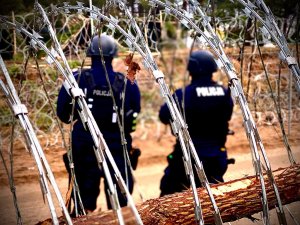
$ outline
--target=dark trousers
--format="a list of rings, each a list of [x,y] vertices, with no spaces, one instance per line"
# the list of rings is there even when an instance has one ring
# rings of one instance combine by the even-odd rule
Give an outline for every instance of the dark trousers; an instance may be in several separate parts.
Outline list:
[[[86,210],[95,210],[97,206],[97,199],[100,193],[100,182],[102,178],[104,179],[106,200],[108,209],[112,208],[110,201],[109,195],[110,191],[104,171],[100,169],[93,150],[92,146],[87,146],[85,142],[77,142],[73,144],[73,150],[72,148],[74,166],[75,170],[75,174],[79,190],[83,205]],[[128,167],[125,162],[123,155],[123,150],[121,149],[118,151],[112,151],[113,158],[119,170],[124,181],[126,182],[126,173],[127,171],[128,182],[127,186],[131,194],[133,190],[133,178],[131,173]],[[127,205],[127,199],[121,192],[117,182],[116,183],[115,173],[106,157],[109,170],[114,186],[117,190],[118,198],[121,208],[122,207]]]
[[[162,178],[160,184],[161,196],[178,192],[182,192],[190,187],[190,182],[186,175],[182,158],[180,153],[174,153],[174,152],[168,156],[168,165],[165,170]],[[220,156],[206,157],[201,157],[200,159],[203,165],[203,167],[209,183],[215,183],[224,182],[223,177],[227,169],[227,158],[226,154]],[[193,170],[196,184],[197,188],[201,186],[201,184],[197,174],[195,168]]]

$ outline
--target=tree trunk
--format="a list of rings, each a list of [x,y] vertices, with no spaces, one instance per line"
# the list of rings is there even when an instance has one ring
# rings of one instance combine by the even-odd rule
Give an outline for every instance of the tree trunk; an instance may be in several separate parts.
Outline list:
[[[223,222],[227,222],[250,216],[262,210],[260,197],[261,189],[259,181],[254,175],[247,177],[211,186],[212,191],[221,214]],[[152,224],[159,225],[184,224],[195,224],[194,207],[193,195],[190,189],[184,192],[170,195],[159,198],[148,200],[137,206],[138,211],[143,221],[144,225],[148,225]],[[300,165],[298,164],[287,168],[283,168],[273,171],[275,181],[277,185],[281,199],[283,205],[300,200]],[[111,210],[74,219],[74,225],[105,224],[118,224],[115,215]],[[213,208],[208,197],[206,190],[202,188],[197,188],[200,199],[202,211],[205,223],[213,223]],[[265,175],[266,187],[269,209],[275,208],[277,202],[272,187]],[[125,224],[136,224],[136,223],[130,208],[124,207],[122,210],[125,222]]]

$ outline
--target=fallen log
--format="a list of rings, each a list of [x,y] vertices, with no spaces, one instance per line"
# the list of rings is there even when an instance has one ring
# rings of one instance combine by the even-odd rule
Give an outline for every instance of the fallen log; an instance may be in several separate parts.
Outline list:
[[[250,176],[234,180],[220,184],[212,185],[211,188],[220,211],[223,222],[227,222],[250,216],[261,211],[262,209],[260,197],[261,189],[258,179],[254,176]],[[155,224],[159,225],[182,224],[195,224],[194,205],[193,197],[191,189],[183,192],[170,195],[159,198],[148,200],[137,206],[138,211],[145,225]],[[273,171],[274,176],[279,192],[281,199],[283,205],[288,204],[300,200],[300,165],[299,164],[286,168],[281,168]],[[105,225],[118,223],[113,211],[104,211],[73,219],[74,225],[83,225],[96,224]],[[198,194],[200,200],[205,223],[213,223],[213,208],[208,197],[206,190],[202,188],[197,188]],[[275,207],[277,202],[271,185],[265,174],[266,188],[269,207],[271,209]],[[136,223],[130,208],[124,207],[122,211],[126,225],[136,224]],[[38,223],[46,225],[46,223]]]

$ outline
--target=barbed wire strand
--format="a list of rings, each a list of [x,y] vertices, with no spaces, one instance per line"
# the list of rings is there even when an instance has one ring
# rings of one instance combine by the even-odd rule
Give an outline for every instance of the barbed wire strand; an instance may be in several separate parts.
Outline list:
[[[69,181],[67,196],[66,202],[66,206],[71,210],[70,200],[71,198],[72,192],[73,190],[74,206],[75,216],[78,216],[79,213],[77,201],[77,196],[78,198],[80,210],[84,215],[86,214],[82,201],[74,170],[74,166],[72,153],[71,148],[72,150],[72,137],[71,133],[73,125],[73,116],[71,118],[71,126],[69,136],[69,150],[68,150],[66,142],[64,138],[64,134],[62,130],[62,128],[59,122],[56,114],[52,105],[50,101],[49,102],[49,103],[54,114],[58,125],[61,132],[62,136],[63,143],[67,151],[67,155],[71,174],[71,177]],[[36,1],[35,5],[36,11],[40,13],[49,30],[53,32],[52,34],[55,33],[54,28],[53,30],[50,22],[45,12],[41,6]],[[72,115],[73,115],[75,106],[74,102],[72,105]],[[42,76],[39,70],[39,74],[42,80]],[[54,48],[56,43],[54,41]],[[35,56],[36,62],[36,63],[38,63],[36,58]],[[78,78],[79,80],[80,78],[80,73]],[[39,69],[38,64],[37,64],[37,68]],[[82,67],[84,62],[83,60]],[[64,63],[66,62],[64,59]],[[47,93],[46,89],[45,92]]]
[[[266,165],[266,170],[268,177],[272,183],[278,205],[275,205],[278,218],[280,224],[284,224],[285,225],[287,224],[280,197],[277,185],[274,179],[272,171],[271,166],[268,161],[265,153],[263,148],[261,148]],[[277,104],[275,98],[270,82],[268,75],[266,70],[264,69],[267,82],[276,108],[280,122],[281,127],[282,129],[282,133],[285,140],[286,138],[285,142],[287,141],[287,137],[286,137],[281,118],[281,114],[280,112]],[[263,68],[265,68],[265,65],[262,56],[258,40],[257,34],[256,19],[254,20],[255,26],[255,39],[257,44],[258,50]],[[290,152],[290,148],[288,144],[287,148]],[[292,165],[296,163],[291,161]],[[290,155],[292,153],[288,152],[289,157]]]
[[[125,179],[127,187],[128,189],[129,187],[129,181],[128,172],[129,172],[131,173],[133,181],[135,184],[137,188],[140,197],[143,202],[143,198],[144,199],[139,187],[139,185],[136,178],[134,174],[134,171],[132,167],[127,146],[127,141],[125,135],[125,125],[124,120],[125,110],[124,106],[125,102],[125,97],[127,82],[128,80],[126,76],[124,78],[124,85],[123,89],[121,93],[121,104],[120,113],[115,99],[111,83],[106,69],[105,62],[102,49],[101,46],[101,40],[99,37],[98,42],[99,50],[101,58],[101,62],[104,69],[106,79],[109,89],[113,103],[113,108],[116,114],[117,118],[117,123],[119,128],[122,148],[123,150],[124,163]],[[101,32],[102,34],[103,25],[102,21],[98,21],[98,35],[100,38]],[[105,15],[109,11],[110,4],[106,4],[103,10]],[[126,194],[122,188],[121,187],[121,191],[123,195],[127,195]],[[134,51],[131,53],[134,54]]]
[[[167,91],[168,90],[165,84],[162,79],[158,79],[163,77],[161,71],[157,70],[157,66],[153,60],[151,54],[149,54],[149,50],[146,46],[144,40],[141,35],[139,30],[136,25],[135,27],[138,34],[139,40],[143,41],[141,46],[137,46],[135,41],[129,41],[132,43],[129,45],[133,44],[139,51],[145,59],[146,66],[151,66],[148,68],[152,68],[154,71],[154,77],[155,75],[157,81],[160,85],[164,93],[165,99],[168,103],[168,105],[172,110],[174,109],[172,108],[176,106],[172,102],[171,104],[172,100]],[[124,33],[123,29],[117,25],[116,26],[115,20],[111,20],[101,15],[99,15],[103,18],[109,21],[110,21],[111,24],[115,24],[114,26]],[[180,139],[182,142],[184,145],[183,140],[182,131],[179,131]],[[130,35],[125,35],[127,38],[127,40],[131,40],[133,39]],[[178,111],[176,112],[177,109],[175,108],[175,111],[172,111],[173,112],[173,116],[178,113]],[[146,51],[144,52],[142,51],[140,47],[141,47]],[[196,203],[197,201],[199,202],[198,198],[195,198]],[[130,21],[135,24],[134,20]],[[185,154],[186,158],[188,158],[187,154],[186,156]],[[191,173],[190,176],[194,176]],[[192,183],[193,181],[193,177],[191,181]],[[194,185],[194,190],[195,190],[195,186]],[[193,193],[196,194],[196,191]],[[195,208],[198,209],[199,207]]]
[[[247,19],[244,26],[245,27],[244,29],[244,33],[242,47],[240,47],[239,58],[238,58],[240,62],[240,78],[242,85],[243,83],[243,71],[244,55],[245,43],[247,31],[248,25],[249,24],[251,23],[251,19],[249,18],[247,18]],[[245,96],[248,97],[248,95]]]
[[[34,36],[27,31],[23,29],[20,30],[34,40],[36,45],[43,49],[51,59],[56,64],[58,68],[67,79],[64,84],[68,90],[70,89],[70,93],[73,98],[75,93],[76,97],[76,100],[82,108],[81,112],[80,110],[81,119],[84,119],[83,123],[87,122],[87,125],[92,134],[95,145],[95,153],[98,161],[102,166],[104,170],[106,177],[110,177],[106,161],[105,161],[103,153],[99,151],[99,147],[104,147],[105,152],[109,159],[112,165],[119,180],[119,184],[123,186],[124,182],[116,165],[108,149],[108,147],[86,103],[83,96],[82,90],[76,86],[76,82],[72,82],[73,76],[72,76],[68,65],[66,62],[65,57],[53,32],[51,32],[53,38],[56,43],[58,49],[62,58],[65,62],[65,66],[67,67],[67,71],[68,75],[67,75],[62,67],[56,60],[52,53]],[[135,212],[137,211],[134,205],[130,195],[128,191],[125,187],[126,185],[121,187],[125,188],[127,196],[128,202],[130,202],[130,205]],[[112,204],[115,209],[119,212],[120,211],[118,205],[117,198],[116,196],[111,198],[115,204]],[[115,188],[114,190],[113,183],[110,178],[109,184],[111,195],[116,195]],[[121,220],[122,215],[118,212],[119,221],[123,221]],[[137,219],[142,223],[137,213],[135,213]]]
[[[50,106],[56,121],[60,131],[62,135],[61,134],[63,144],[65,149],[68,151],[68,149],[64,135],[63,129],[59,121],[56,113],[49,97],[47,89],[46,89],[44,80],[40,70],[39,64],[37,59],[36,55],[36,53],[34,57],[37,68],[38,74],[41,80],[43,88],[48,100],[48,103]],[[74,195],[74,199],[75,211],[76,215],[78,215],[78,211],[76,201],[77,203],[77,199],[76,196],[78,195],[79,200],[81,209],[83,212],[85,214],[83,206],[79,192],[79,190],[76,179],[73,167],[71,166],[73,165],[72,156],[70,156],[70,167],[72,179],[71,179],[73,184],[71,185],[69,185],[69,189],[73,190],[75,192]],[[68,156],[69,158],[69,153]],[[67,203],[66,206],[68,205]]]
[[[249,136],[248,136],[252,147],[254,159],[254,164],[257,171],[256,171],[260,178],[262,188],[263,192],[262,198],[263,204],[263,211],[264,223],[269,224],[268,203],[267,203],[265,186],[261,170],[259,166],[260,159],[258,154],[257,149],[256,143],[259,144],[260,148],[263,149],[263,146],[259,138],[258,133],[253,120],[251,118],[251,114],[247,113],[248,109],[246,104],[247,103],[241,100],[243,99],[239,99],[239,100],[241,104],[242,108],[248,116],[251,122],[252,126],[253,127],[249,127],[250,129],[248,130]],[[213,33],[211,28],[208,22],[206,20],[204,26],[208,24],[207,29],[212,33]],[[191,23],[187,17],[187,16],[183,18]],[[179,14],[179,17],[181,18],[185,15]],[[227,74],[232,78],[233,78],[233,74]],[[239,88],[237,83],[234,85],[237,85],[236,88]],[[241,93],[237,89],[236,91],[239,92],[239,96]],[[183,21],[183,24],[186,24],[186,21]],[[231,78],[231,82],[235,81]],[[197,8],[200,12],[201,14],[201,10]],[[212,36],[215,37],[214,33]],[[174,8],[173,11],[175,11]],[[254,132],[256,133],[251,133]]]
[[[288,47],[285,37],[279,29],[274,17],[272,13],[266,5],[263,0],[255,0],[256,5],[250,2],[246,2],[243,0],[236,0],[245,7],[244,11],[248,17],[252,18],[253,17],[263,25],[261,29],[263,35],[269,34],[279,47],[281,51],[280,56],[287,64],[293,75],[295,79],[296,90],[300,93],[300,71],[299,66],[296,59],[292,55]],[[265,19],[262,18],[255,10],[256,6],[261,10]]]
[[[172,98],[164,81],[164,76],[161,71],[157,71],[157,65],[153,65],[155,69],[159,74],[152,73],[155,77],[157,82],[161,85],[161,90],[164,96],[169,109],[174,120],[174,124],[172,122],[172,127],[177,134],[181,144],[184,158],[184,162],[186,166],[186,173],[190,180],[191,186],[192,187],[195,206],[194,205],[195,214],[195,218],[198,223],[203,224],[203,217],[201,209],[200,202],[197,195],[195,182],[193,173],[192,168],[191,160],[189,156],[189,152],[187,151],[186,147],[189,142],[186,138],[188,137],[187,130],[185,130],[183,135],[181,128],[184,128],[183,121],[176,105]],[[141,44],[144,49],[148,53],[147,57],[151,56],[143,38],[138,27],[135,26],[137,32],[140,40],[142,40]],[[175,127],[181,124],[175,122],[175,121],[179,119],[183,127]],[[130,21],[136,25],[135,19]],[[131,18],[129,11],[127,11],[127,15]],[[155,63],[153,60],[153,64]],[[213,198],[212,196],[209,197]]]
[[[118,110],[118,108],[110,80],[106,68],[103,54],[101,46],[101,40],[99,37],[98,42],[99,50],[101,58],[102,65],[104,69],[106,79],[109,89],[113,103],[113,108],[116,114],[117,118],[117,123],[119,128],[122,148],[123,152],[124,161],[125,181],[127,188],[129,188],[128,167],[130,168],[130,173],[134,176],[132,172],[133,171],[128,153],[127,145],[127,141],[125,135],[125,130],[124,132],[125,127],[124,120],[124,110],[125,96],[127,79],[125,75],[124,82],[123,81],[124,85],[122,92],[121,91],[122,99],[120,111],[120,115]],[[98,35],[100,38],[101,31],[103,27],[103,23],[100,22],[102,21],[98,21],[99,24],[98,29]],[[108,13],[109,5],[109,3],[103,10],[105,15],[106,14]]]
[[[14,145],[10,144],[9,156],[10,166],[10,173],[4,157],[4,156],[2,152],[2,138],[0,134],[0,156],[2,160],[5,171],[7,175],[10,187],[10,191],[11,191],[13,197],[13,201],[15,209],[16,217],[16,223],[17,225],[21,225],[23,224],[23,220],[21,214],[21,212],[19,208],[14,179],[13,160],[13,146]],[[16,122],[15,118],[14,117],[12,124],[11,135],[11,139],[13,139],[14,133],[14,129]],[[0,90],[3,85],[1,84],[2,82],[1,78],[0,80]],[[12,140],[10,143],[11,143],[14,141]]]
[[[250,61],[247,66],[247,79],[246,92],[245,96],[246,94],[246,99],[248,102],[250,89],[251,77],[251,73],[253,73],[253,66],[254,58],[257,47],[254,43],[251,47],[251,50]],[[242,68],[242,65],[241,66]]]
[[[187,81],[189,80],[189,73],[186,69],[184,75],[183,80],[182,97],[183,95],[181,105],[182,109],[186,109],[185,108],[185,89],[187,85]],[[190,57],[195,45],[197,39],[197,35],[192,35],[194,36],[193,39],[189,52],[188,57]],[[206,7],[204,8],[204,12],[207,12],[209,10],[210,2],[212,0],[209,0],[207,3]],[[182,114],[183,114],[184,121],[186,121],[186,117],[185,110],[183,110]],[[197,24],[199,26],[201,25],[201,21],[198,21]],[[215,16],[214,14],[213,16]]]
[[[267,71],[265,68],[265,65],[262,56],[260,48],[257,37],[257,29],[255,24],[255,37],[257,44],[258,50],[260,57],[262,66],[263,66],[266,79],[271,95],[276,110],[280,125],[285,146],[286,146],[287,151],[291,165],[295,165],[296,163],[290,146],[288,140],[284,127],[281,112],[279,106],[275,98],[274,94],[269,78]],[[255,21],[256,23],[256,20]],[[278,96],[279,98],[279,95]]]
[[[112,87],[106,67],[104,58],[101,46],[101,40],[100,36],[102,32],[101,31],[101,23],[98,29],[98,37],[99,35],[98,44],[101,58],[101,62],[103,67],[106,79],[107,85],[108,85],[110,94],[112,99],[114,112],[117,118],[117,123],[119,128],[122,148],[123,152],[123,155],[125,163],[125,182],[127,186],[127,188],[129,188],[128,173],[128,168],[127,166],[131,167],[130,159],[129,158],[128,154],[125,153],[128,152],[127,145],[127,141],[125,136],[124,127],[124,109],[125,108],[121,107],[121,113],[118,112],[118,108]],[[127,79],[125,77],[124,82],[124,86],[122,91],[122,95],[125,96],[126,86]],[[123,106],[123,102],[125,101],[125,98],[122,98],[122,105],[120,106]]]
[[[3,61],[2,57],[0,55],[0,62],[1,68],[3,72],[8,83],[8,90],[4,85],[2,88],[5,92],[6,98],[10,105],[12,111],[19,120],[24,130],[27,143],[36,162],[38,168],[40,180],[41,189],[44,197],[46,197],[54,225],[58,225],[58,220],[50,190],[47,181],[45,174],[44,167],[47,171],[47,174],[51,176],[49,178],[51,183],[54,188],[56,183],[52,173],[42,152],[41,147],[30,123],[27,116],[27,109],[25,105],[21,104],[20,100],[17,95],[13,84],[10,78],[7,70]]]
[[[20,212],[18,205],[18,200],[16,194],[16,188],[14,184],[14,162],[13,164],[14,159],[13,154],[15,132],[16,124],[16,120],[14,116],[13,119],[11,129],[9,145],[9,152],[10,170],[10,174],[9,172],[3,156],[2,151],[1,152],[1,157],[7,174],[10,186],[11,191],[13,196],[13,201],[16,212],[17,224],[23,224],[22,218]],[[20,89],[21,91],[22,81],[24,78],[25,73],[27,66],[28,60],[28,56],[25,61],[25,66],[23,67],[23,71],[22,75],[23,79],[20,79],[19,85],[20,85],[19,91]],[[8,94],[9,93],[4,93],[7,91],[4,84],[0,78],[1,86],[1,88],[4,94]],[[5,67],[0,54],[0,62],[2,71],[5,73]],[[21,92],[17,93],[20,94],[20,93]]]
[[[223,54],[223,50],[220,47],[220,42],[218,43],[218,38],[214,33],[209,23],[202,12],[199,7],[195,7],[195,3],[191,1],[197,12],[202,16],[204,23],[202,23],[205,28],[209,31],[214,39],[214,42],[218,44],[218,46],[215,46],[212,42],[195,24],[191,21],[188,12],[180,12],[176,9],[172,7],[169,4],[159,3],[173,12],[171,13],[177,14],[181,21],[188,29],[190,25],[205,38],[207,42],[211,45],[220,58],[226,61],[229,61],[220,56],[219,49]],[[253,120],[251,120],[251,115],[248,111],[247,105],[243,98],[242,99],[243,94],[238,82],[236,80],[236,75],[229,66],[229,62],[226,62],[225,67],[228,71],[229,78],[231,83],[235,89],[231,93],[236,94],[237,99],[240,103],[241,107],[245,114],[251,123],[254,127]],[[264,217],[264,221],[269,222],[268,205],[266,197],[266,192],[263,177],[258,165],[258,170],[256,171],[260,178],[262,188],[263,192],[262,193],[262,197]],[[255,140],[254,132],[258,132],[257,131],[248,127],[249,139],[253,151],[253,155],[255,159],[256,164],[259,165],[258,161],[260,161]],[[214,205],[215,213],[215,218],[221,225],[222,221],[221,218],[220,213],[215,203]],[[205,176],[205,174],[201,174],[201,171],[197,171],[199,172],[199,177],[203,176],[202,177],[203,186],[208,186],[207,179]],[[198,159],[197,163],[201,166],[201,161]],[[196,154],[194,150],[193,154]]]
[[[74,206],[75,216],[77,217],[81,214],[86,215],[86,212],[82,202],[82,197],[81,199],[80,190],[77,181],[75,171],[75,167],[73,159],[73,150],[72,152],[73,141],[72,134],[75,122],[74,120],[75,104],[75,98],[74,100],[73,98],[71,103],[72,107],[70,117],[70,121],[69,132],[68,137],[69,135],[69,148],[67,152],[67,153],[71,175],[71,179],[69,187],[69,191],[71,194],[72,190],[74,191],[73,195],[74,201]],[[78,85],[81,78],[86,58],[86,54],[84,54],[83,60],[82,60],[78,76],[76,80],[76,81]],[[78,209],[78,203],[79,201],[79,205],[80,209]]]

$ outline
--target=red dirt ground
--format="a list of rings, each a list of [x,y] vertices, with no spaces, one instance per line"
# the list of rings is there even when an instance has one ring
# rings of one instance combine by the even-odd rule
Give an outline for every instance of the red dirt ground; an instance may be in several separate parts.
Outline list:
[[[174,138],[170,133],[169,129],[166,129],[161,125],[160,133],[150,132],[147,134],[139,131],[139,126],[134,135],[134,145],[140,148],[142,152],[135,175],[137,180],[133,196],[137,203],[141,201],[139,194],[143,195],[144,200],[151,198],[159,197],[159,182],[167,163],[165,158],[172,149]],[[37,176],[37,170],[33,159],[21,145],[16,145],[14,151],[14,174],[19,205],[24,224],[34,224],[50,217],[49,211],[46,204],[43,203],[42,197]],[[224,180],[229,180],[253,174],[253,170],[250,151],[247,139],[244,130],[240,113],[236,110],[233,116],[230,127],[236,132],[233,136],[229,136],[227,144],[229,157],[234,157],[236,160],[236,164],[230,165]],[[281,140],[280,130],[278,126],[268,126],[264,125],[258,127],[260,135],[262,139],[271,163],[272,169],[276,169],[280,167],[285,167],[289,165],[287,154]],[[67,190],[67,175],[62,160],[62,155],[65,151],[58,143],[56,145],[45,147],[44,151],[49,163],[56,178],[56,181],[64,198]],[[13,202],[8,184],[8,180],[4,171],[3,166],[1,166],[0,211],[1,225],[12,224],[16,224],[16,220]],[[300,141],[299,136],[300,128],[296,122],[292,127],[289,139],[297,163],[300,159]],[[103,191],[98,198],[98,210],[105,210],[106,206]],[[288,206],[294,210],[294,216],[300,218],[299,207],[299,201]],[[232,224],[242,224],[253,223],[248,220],[243,219]],[[155,130],[155,124],[148,125],[153,127],[149,130]],[[272,217],[275,222],[271,224],[277,224],[276,220]],[[57,211],[60,216],[59,206]],[[40,137],[41,141],[44,138]]]

